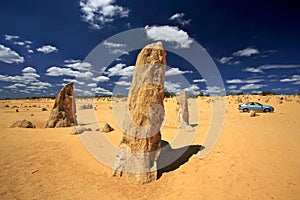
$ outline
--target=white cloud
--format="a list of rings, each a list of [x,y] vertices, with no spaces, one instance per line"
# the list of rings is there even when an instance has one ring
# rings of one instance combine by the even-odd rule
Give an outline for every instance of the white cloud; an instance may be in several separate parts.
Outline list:
[[[218,60],[221,64],[225,64],[229,62],[229,61],[233,59],[233,57],[222,57],[222,58]]]
[[[50,45],[43,45],[43,46],[36,49],[37,51],[47,54],[54,52],[56,52],[59,50],[55,47]]]
[[[75,83],[81,85],[86,84],[83,82],[81,82],[75,79],[63,79],[64,82],[70,82]]]
[[[54,66],[53,66],[49,68],[48,67],[46,75],[51,76],[73,76],[79,78],[90,78],[94,75],[90,72],[83,72],[75,71],[69,68],[62,68]]]
[[[19,36],[13,35],[9,35],[5,34],[5,40],[11,41],[11,40],[15,39],[19,39]]]
[[[254,90],[259,89],[266,86],[267,85],[259,84],[254,84],[253,83],[245,85],[239,88],[242,90]]]
[[[79,61],[80,62],[77,62],[65,64],[66,67],[68,67],[79,70],[80,71],[88,71],[90,70],[92,65],[91,64],[87,62],[83,62]]]
[[[227,87],[229,90],[232,90],[237,88],[237,85],[231,85]]]
[[[27,73],[36,73],[36,70],[34,68],[30,67],[27,67],[23,69],[22,72]]]
[[[167,42],[175,43],[176,44],[176,48],[189,48],[190,46],[193,41],[185,31],[178,29],[178,27],[170,26],[167,25],[163,26],[146,26],[145,29],[147,36],[151,39],[155,40],[159,40]]]
[[[104,24],[112,22],[117,18],[121,18],[128,17],[129,11],[130,10],[126,8],[115,4],[115,0],[80,0],[80,4],[81,12],[83,13],[82,18],[84,21],[89,23],[92,28],[97,29],[101,29]]]
[[[193,80],[194,83],[205,82],[206,82],[206,79],[197,79]]]
[[[15,83],[15,84],[8,86],[7,86],[3,88],[12,89],[17,89],[19,87],[26,87],[26,85],[24,84],[19,83]]]
[[[86,85],[89,87],[97,87],[97,84],[95,83],[90,83]]]
[[[99,76],[95,78],[93,78],[94,81],[99,82],[105,82],[110,80],[111,79],[105,76]]]
[[[121,55],[124,54],[128,55],[129,53],[125,50],[124,49],[126,46],[126,44],[119,43],[109,42],[105,40],[103,43],[103,45],[104,45],[108,48],[110,53],[114,54],[118,55],[117,54]]]
[[[37,78],[41,77],[39,76],[41,75],[37,74],[35,69],[31,67],[27,67],[22,70],[22,75],[11,76],[5,75],[0,75],[0,81],[14,82],[15,83],[28,84],[33,82],[37,82],[38,80]]]
[[[211,95],[223,95],[225,92],[225,88],[221,88],[217,86],[207,86],[206,89],[205,93],[209,93]]]
[[[132,85],[131,84],[131,82],[123,81],[118,81],[114,83],[117,85],[128,86]]]
[[[16,42],[13,43],[13,44],[21,46],[24,46],[25,44],[25,42],[16,41]]]
[[[22,57],[16,52],[12,50],[8,47],[6,47],[1,44],[0,45],[0,61],[11,64],[14,63],[22,63],[24,62],[24,58]]]
[[[246,80],[236,79],[229,79],[231,80],[226,80],[226,83],[234,84],[249,83],[256,83],[261,82],[264,80],[262,79],[250,79]]]
[[[66,63],[74,63],[83,62],[79,59],[68,59],[63,61]]]
[[[120,63],[116,64],[116,65],[112,67],[107,70],[106,74],[108,74],[108,76],[129,76],[133,75],[134,69],[135,66],[131,66],[125,67],[126,65],[122,63]],[[123,68],[124,67],[126,68]]]
[[[182,71],[178,68],[170,68],[170,69],[166,71],[165,76],[182,75],[180,74],[190,73],[194,73],[191,71]]]
[[[277,64],[275,65],[265,65],[259,66],[259,69],[283,69],[292,68],[296,68],[300,67],[299,63],[298,65],[296,64],[289,64],[285,65]]]
[[[117,48],[126,47],[126,44],[119,43],[109,42],[105,40],[103,43],[104,45],[110,48]]]
[[[233,53],[234,56],[244,56],[248,57],[253,55],[258,54],[260,53],[258,49],[250,47],[243,49]]]
[[[169,19],[169,20],[176,21],[183,26],[189,24],[191,21],[191,19],[185,20],[182,18],[186,15],[183,13],[176,13],[172,15]]]
[[[292,75],[291,77],[279,80],[281,81],[279,82],[292,82],[292,84],[300,85],[298,84],[300,84],[300,75]]]
[[[187,91],[185,92],[190,93],[194,95],[199,94],[199,89],[200,89],[197,85],[193,84],[187,88],[184,89],[184,91]]]
[[[92,88],[91,90],[96,93],[104,95],[112,95],[113,93],[106,89],[99,87],[95,88]]]
[[[181,89],[181,85],[178,83],[174,83],[167,81],[166,80],[164,86],[167,91],[171,93],[178,94],[180,93]]]
[[[33,50],[29,49],[28,52],[29,53],[33,53]]]
[[[254,73],[263,73],[263,71],[261,69],[252,67],[248,67],[244,69],[244,71]]]

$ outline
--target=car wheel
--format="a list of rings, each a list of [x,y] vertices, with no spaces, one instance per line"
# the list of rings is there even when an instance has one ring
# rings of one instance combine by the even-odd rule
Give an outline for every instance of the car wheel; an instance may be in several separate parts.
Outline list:
[[[264,112],[268,112],[272,111],[268,108],[264,109]]]
[[[248,112],[250,110],[248,108],[244,108],[243,111],[244,112]]]

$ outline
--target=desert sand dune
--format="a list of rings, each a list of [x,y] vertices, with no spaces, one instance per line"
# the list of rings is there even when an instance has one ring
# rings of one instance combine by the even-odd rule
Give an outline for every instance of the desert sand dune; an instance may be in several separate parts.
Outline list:
[[[0,199],[7,199],[299,199],[300,193],[300,174],[299,170],[300,162],[299,156],[300,152],[300,120],[300,96],[243,96],[226,96],[226,116],[222,133],[216,145],[205,158],[199,159],[199,153],[211,122],[212,112],[212,103],[208,96],[189,100],[190,122],[193,126],[195,133],[185,131],[181,132],[176,127],[176,98],[165,99],[166,118],[163,124],[162,132],[162,138],[170,148],[164,155],[169,158],[179,152],[187,145],[192,145],[190,151],[170,166],[161,171],[159,179],[154,182],[143,185],[123,181],[112,177],[112,169],[99,161],[88,151],[94,151],[110,160],[116,153],[112,151],[107,152],[103,138],[114,146],[118,145],[122,136],[122,131],[118,124],[122,117],[114,114],[118,111],[122,113],[122,103],[114,105],[109,99],[96,99],[93,103],[96,109],[82,110],[77,109],[78,121],[94,130],[78,135],[71,135],[73,127],[67,128],[46,129],[42,128],[47,120],[54,101],[49,99],[27,100],[0,100],[0,113],[1,125],[0,144],[1,148],[0,163],[2,167],[0,174]],[[260,113],[255,117],[250,117],[248,113],[242,113],[237,110],[239,103],[246,101],[258,101],[275,107],[275,113]],[[15,121],[23,119],[31,121],[37,128],[33,129],[9,128]],[[103,126],[107,121],[115,130],[109,133],[102,133],[95,130],[98,126]],[[173,140],[177,137],[183,140],[193,136],[191,144],[177,143]],[[95,143],[87,149],[82,143],[85,139]],[[85,100],[78,100],[77,104],[85,104]],[[47,112],[41,109],[47,107]],[[88,118],[92,116],[93,122]]]

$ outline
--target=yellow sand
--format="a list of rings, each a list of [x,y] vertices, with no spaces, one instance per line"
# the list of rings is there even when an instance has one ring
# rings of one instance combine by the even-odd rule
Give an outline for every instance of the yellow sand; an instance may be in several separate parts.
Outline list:
[[[208,156],[203,159],[199,159],[199,154],[193,155],[188,161],[175,170],[163,174],[159,180],[145,185],[130,183],[111,177],[112,169],[99,162],[86,150],[81,141],[79,135],[71,135],[72,128],[46,129],[42,128],[48,118],[54,100],[45,99],[33,100],[0,100],[0,117],[1,121],[0,146],[0,185],[0,199],[161,199],[280,199],[300,199],[300,96],[273,96],[268,97],[254,96],[233,97],[229,95],[226,99],[226,117],[221,137],[215,147]],[[199,110],[190,110],[191,117],[200,114],[200,120],[192,122],[198,125],[197,134],[192,144],[202,144],[211,122],[211,104],[208,97],[198,97]],[[116,122],[111,107],[111,102],[100,99],[96,102],[96,116],[101,127],[106,121],[117,130],[113,132],[105,134],[110,141],[117,146],[122,134]],[[165,103],[167,117],[162,130],[162,138],[171,143],[178,130],[175,125],[176,116],[175,109],[176,99],[168,99]],[[248,113],[242,113],[237,110],[239,97],[243,101],[258,101],[275,107],[275,113],[258,113],[258,117],[250,117]],[[35,129],[9,128],[16,120],[27,119],[38,127]],[[19,112],[15,111],[14,105],[19,107]],[[283,103],[279,102],[280,97],[284,98]],[[44,106],[48,111],[40,111]],[[3,108],[7,104],[10,108]],[[269,99],[268,103],[264,102]]]

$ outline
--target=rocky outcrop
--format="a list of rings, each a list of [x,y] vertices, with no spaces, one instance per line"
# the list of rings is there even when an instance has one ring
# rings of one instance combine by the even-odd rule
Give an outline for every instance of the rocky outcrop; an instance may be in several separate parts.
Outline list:
[[[166,53],[163,48],[161,42],[156,43],[145,46],[138,55],[133,76],[132,82],[128,96],[127,106],[123,128],[123,137],[120,144],[120,148],[117,154],[114,167],[114,176],[116,176],[128,179],[132,179],[141,183],[147,183],[157,179],[157,174],[156,161],[158,158],[160,151],[161,136],[160,131],[161,125],[164,118],[164,109],[163,105],[164,95],[164,87],[166,64]]]
[[[187,96],[185,91],[182,91],[177,99],[177,105],[176,109],[177,115],[177,126],[180,128],[184,128],[188,127],[189,123],[189,116],[188,105],[188,101]]]
[[[14,124],[9,127],[11,128],[35,128],[37,127],[30,122],[31,121],[24,120],[20,120],[14,123]]]
[[[73,83],[69,83],[63,87],[57,96],[52,110],[50,114],[49,118],[45,126],[45,128],[53,128],[64,127],[68,127],[76,125],[76,109],[74,93],[73,87]]]

